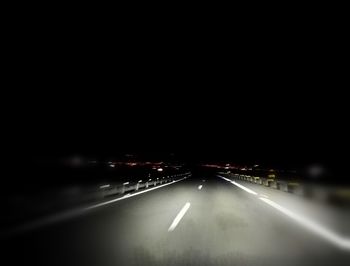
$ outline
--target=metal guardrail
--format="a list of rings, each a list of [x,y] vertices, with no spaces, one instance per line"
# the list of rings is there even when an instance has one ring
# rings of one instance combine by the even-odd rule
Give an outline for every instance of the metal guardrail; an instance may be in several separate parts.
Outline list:
[[[324,202],[340,204],[350,206],[350,187],[330,187],[313,184],[305,183],[299,180],[284,180],[276,178],[269,178],[258,176],[253,176],[240,174],[228,173],[221,173],[231,178],[260,185],[285,192],[308,198],[313,199]]]
[[[97,192],[98,196],[103,198],[106,197],[117,195],[121,195],[122,194],[149,188],[175,181],[184,177],[192,176],[191,175],[190,171],[186,173],[180,174],[160,177],[156,178],[149,178],[141,180],[135,181],[129,181],[121,183],[106,184],[101,186],[100,185],[100,190]]]

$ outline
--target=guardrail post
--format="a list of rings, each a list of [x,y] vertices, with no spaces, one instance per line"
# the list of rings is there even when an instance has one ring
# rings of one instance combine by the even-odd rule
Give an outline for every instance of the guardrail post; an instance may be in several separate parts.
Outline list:
[[[124,182],[122,188],[121,189],[121,193],[124,194],[126,190],[126,186],[129,185],[129,182]]]

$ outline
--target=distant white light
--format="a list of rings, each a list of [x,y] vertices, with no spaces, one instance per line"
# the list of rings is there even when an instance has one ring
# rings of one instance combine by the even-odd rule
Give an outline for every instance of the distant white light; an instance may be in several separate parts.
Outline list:
[[[143,181],[141,180],[137,181],[140,183]]]
[[[75,156],[70,159],[70,164],[73,166],[77,167],[82,165],[83,163],[83,158],[78,156]]]
[[[108,184],[100,186],[100,189],[106,188],[110,187],[110,184]]]
[[[156,170],[160,172],[164,170],[162,168],[158,168],[158,169]]]
[[[149,181],[153,180],[151,179],[147,180]]]
[[[111,164],[110,167],[114,168],[116,166],[113,164]]]
[[[130,182],[127,182],[123,183],[123,185],[128,185],[129,183]]]

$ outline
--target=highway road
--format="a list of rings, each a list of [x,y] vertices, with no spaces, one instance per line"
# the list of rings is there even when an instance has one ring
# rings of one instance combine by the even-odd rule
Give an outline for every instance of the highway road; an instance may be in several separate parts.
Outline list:
[[[78,265],[102,266],[117,265],[350,265],[350,250],[347,246],[350,219],[334,223],[334,218],[327,221],[328,213],[323,211],[312,213],[313,205],[301,204],[297,196],[267,188],[237,182],[236,184],[215,175],[195,176],[154,190],[96,207],[77,217],[2,240],[2,258],[9,261],[3,265]],[[303,217],[322,224],[321,228],[313,229],[314,224],[303,223],[298,217]],[[296,219],[291,213],[299,215]],[[322,215],[326,218],[323,224]]]

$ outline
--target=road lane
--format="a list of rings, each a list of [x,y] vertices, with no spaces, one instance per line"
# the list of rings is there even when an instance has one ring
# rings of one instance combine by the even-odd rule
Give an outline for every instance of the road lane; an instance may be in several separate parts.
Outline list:
[[[143,194],[96,209],[86,215],[14,239],[12,248],[16,251],[18,257],[12,257],[13,262],[33,262],[37,265],[192,265],[347,265],[349,261],[349,253],[343,252],[301,227],[266,204],[253,195],[216,177],[206,178],[204,190],[199,191],[198,186],[205,183],[194,178],[148,193]],[[177,215],[187,202],[192,204],[175,229],[170,234],[168,230]]]
[[[199,193],[197,198],[191,201],[191,214],[183,219],[181,228],[177,228],[177,234],[169,243],[169,250],[175,250],[179,253],[183,252],[189,261],[198,260],[196,265],[215,265],[219,264],[226,265],[270,265],[314,265],[315,261],[322,265],[329,265],[333,260],[333,254],[342,253],[327,243],[320,243],[321,240],[298,226],[278,213],[255,197],[236,187],[214,181],[206,183],[206,193]],[[337,256],[338,263],[348,260],[347,254]],[[186,254],[187,250],[191,250],[190,254]]]

